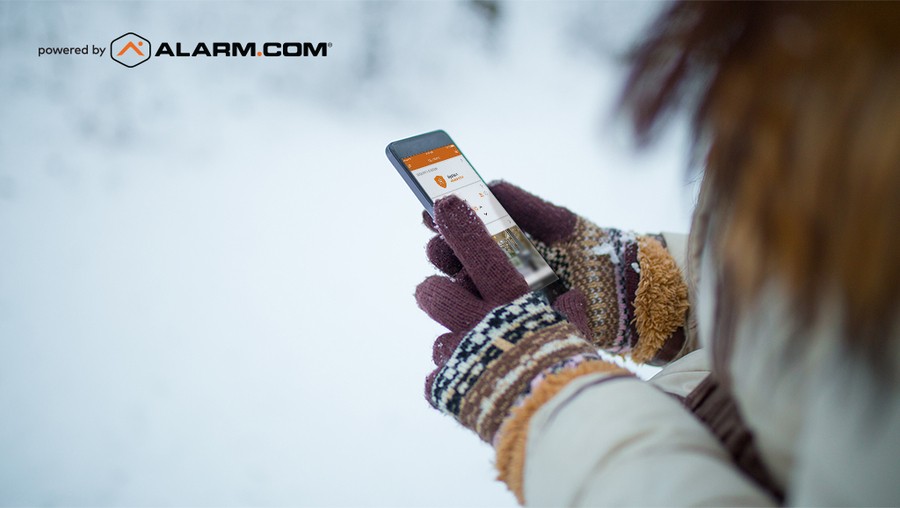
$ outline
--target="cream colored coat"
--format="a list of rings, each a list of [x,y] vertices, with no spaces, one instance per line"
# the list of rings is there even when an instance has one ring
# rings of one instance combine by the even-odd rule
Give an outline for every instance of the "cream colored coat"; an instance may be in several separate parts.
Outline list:
[[[695,307],[701,348],[667,366],[649,382],[622,378],[587,387],[598,375],[584,376],[573,381],[535,414],[529,425],[524,478],[524,495],[527,506],[674,505],[763,506],[775,504],[775,500],[734,466],[727,452],[705,426],[671,394],[685,396],[708,374],[710,361],[707,354],[713,315],[712,270],[701,260]],[[730,367],[734,396],[746,424],[754,434],[761,457],[791,505],[900,505],[900,386],[892,385],[878,393],[865,365],[842,351],[835,326],[827,322],[819,323],[806,348],[787,350],[791,320],[776,287],[768,288],[751,318],[739,325]],[[677,235],[665,235],[670,249],[683,268],[685,239]],[[894,365],[900,365],[895,350]]]

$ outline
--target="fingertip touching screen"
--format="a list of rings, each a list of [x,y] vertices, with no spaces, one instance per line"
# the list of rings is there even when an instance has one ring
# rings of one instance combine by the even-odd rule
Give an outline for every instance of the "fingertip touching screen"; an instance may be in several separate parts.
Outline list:
[[[512,264],[526,280],[532,290],[537,290],[543,288],[557,280],[557,276],[491,192],[487,185],[453,143],[402,159],[403,163],[426,193],[433,203],[440,198],[453,194],[464,200],[484,223],[488,232],[506,254]]]

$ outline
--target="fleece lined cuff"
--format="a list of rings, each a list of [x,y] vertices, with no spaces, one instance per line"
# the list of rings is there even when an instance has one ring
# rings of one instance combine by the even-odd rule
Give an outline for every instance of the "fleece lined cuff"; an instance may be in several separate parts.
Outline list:
[[[612,228],[601,228],[579,217],[569,240],[561,244],[549,246],[536,242],[536,247],[570,288],[579,290],[583,295],[590,340],[598,347],[612,354],[629,355],[638,363],[656,362],[661,364],[678,355],[684,342],[684,327],[688,305],[687,286],[680,268],[666,247],[662,236],[641,235]]]
[[[650,237],[638,237],[638,263],[640,267],[640,276],[634,300],[635,322],[639,340],[630,355],[636,363],[645,363],[655,358],[664,349],[676,349],[675,355],[684,343],[684,328],[688,307],[688,290],[680,269],[671,255],[659,241]]]

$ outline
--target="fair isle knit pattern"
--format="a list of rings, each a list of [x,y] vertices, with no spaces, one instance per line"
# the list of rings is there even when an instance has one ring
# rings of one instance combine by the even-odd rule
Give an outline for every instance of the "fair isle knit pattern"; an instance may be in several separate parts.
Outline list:
[[[462,340],[446,364],[440,369],[432,388],[432,404],[443,412],[458,416],[462,399],[483,373],[487,367],[499,358],[505,351],[510,349],[528,332],[549,326],[563,321],[562,317],[548,306],[538,294],[532,292],[491,311]]]
[[[544,369],[572,356],[595,353],[593,346],[579,335],[576,328],[564,320],[535,293],[529,294],[493,310],[464,338],[444,367],[438,373],[432,387],[432,403],[439,409],[456,417],[463,425],[476,431],[483,440],[490,442],[512,405],[528,387],[528,382]]]
[[[588,300],[588,317],[594,334],[593,341],[597,346],[613,353],[625,354],[631,350],[637,341],[637,335],[634,325],[633,295],[629,295],[626,286],[626,275],[638,274],[636,234],[611,228],[601,228],[579,217],[570,240],[562,244],[548,246],[538,242],[534,242],[537,249],[567,286],[581,290]]]
[[[514,407],[521,405],[522,400],[526,397],[547,377],[562,372],[563,370],[572,369],[583,363],[590,361],[604,361],[599,355],[595,353],[589,354],[581,354],[570,357],[541,371],[538,375],[533,378],[529,384],[527,391],[523,392],[517,401],[515,402]]]
[[[577,333],[577,329],[569,323],[561,322],[525,335],[512,350],[501,356],[477,382],[463,399],[460,408],[459,419],[462,424],[476,431],[484,441],[490,442],[510,409],[523,391],[528,390],[530,380],[549,365],[557,364],[571,356],[583,355],[594,350],[593,346]]]
[[[609,256],[613,264],[616,289],[616,300],[618,315],[616,335],[608,349],[611,353],[620,354],[629,351],[628,342],[629,328],[627,318],[627,310],[628,304],[625,293],[624,273],[625,267],[625,244],[630,240],[632,244],[635,235],[609,228],[607,242],[595,248],[595,251],[601,252]]]

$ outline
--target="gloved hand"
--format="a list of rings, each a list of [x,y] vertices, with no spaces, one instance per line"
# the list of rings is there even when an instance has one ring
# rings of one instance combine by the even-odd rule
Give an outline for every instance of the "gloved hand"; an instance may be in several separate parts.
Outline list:
[[[513,406],[528,395],[535,379],[565,371],[569,375],[597,372],[625,372],[615,366],[602,361],[596,353],[596,348],[582,336],[578,329],[551,308],[539,294],[530,291],[525,281],[487,231],[484,225],[467,204],[454,195],[435,202],[435,225],[445,240],[446,256],[440,259],[453,261],[454,267],[444,266],[454,277],[431,276],[418,286],[416,292],[417,303],[427,314],[450,330],[435,341],[432,356],[437,367],[427,378],[425,396],[434,407],[453,416],[463,425],[473,430],[485,441],[491,442]]]
[[[684,327],[688,308],[687,287],[680,270],[666,248],[662,236],[642,235],[610,228],[602,228],[564,208],[553,205],[507,182],[495,182],[490,185],[491,190],[513,219],[532,241],[569,290],[554,302],[554,307],[564,315],[596,346],[615,354],[628,354],[638,363],[665,364],[680,352],[685,341]],[[456,275],[460,285],[473,289],[462,264],[444,238],[437,236],[427,246],[428,256],[432,263],[447,274]],[[424,214],[426,225],[434,229],[430,216]]]

